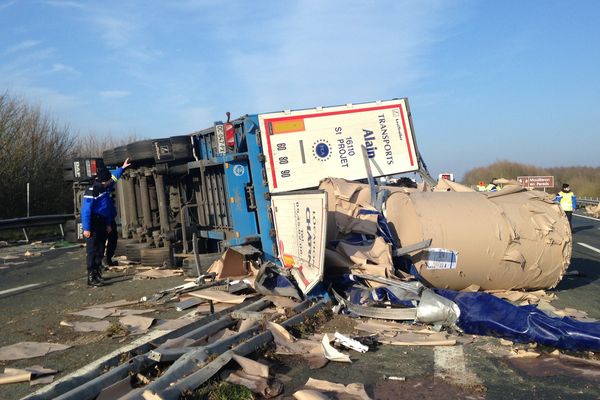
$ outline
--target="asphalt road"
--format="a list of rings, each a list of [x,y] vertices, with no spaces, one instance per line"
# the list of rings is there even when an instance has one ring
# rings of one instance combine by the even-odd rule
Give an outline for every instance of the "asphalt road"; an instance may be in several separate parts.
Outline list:
[[[517,365],[506,357],[507,347],[500,344],[497,338],[477,337],[445,354],[443,349],[427,347],[405,347],[383,346],[377,351],[359,355],[353,354],[354,363],[350,366],[331,362],[323,369],[311,371],[301,364],[283,359],[274,370],[285,378],[286,396],[304,383],[309,376],[343,383],[364,382],[370,395],[377,399],[416,398],[433,399],[446,398],[527,399],[600,399],[600,383],[591,377],[571,376],[563,370],[535,365]],[[28,257],[26,263],[9,265],[25,258],[0,260],[0,347],[22,341],[48,341],[73,345],[71,349],[41,358],[0,363],[0,367],[23,367],[37,364],[60,370],[60,377],[126,344],[128,340],[109,338],[102,334],[76,334],[69,328],[59,326],[58,321],[68,318],[67,312],[78,310],[85,306],[122,299],[133,300],[182,283],[182,278],[151,280],[132,280],[131,273],[113,274],[110,286],[90,290],[85,286],[84,250],[76,247],[47,251],[41,255]],[[569,271],[577,270],[580,274],[565,277],[554,291],[559,298],[551,304],[558,308],[570,307],[587,312],[591,318],[600,319],[600,220],[574,216],[573,256]],[[460,388],[443,382],[436,377],[439,361],[449,358],[456,361],[459,373],[469,377],[471,384]],[[0,385],[0,399],[16,399],[34,391],[26,384]],[[334,319],[326,330],[338,329],[342,332],[352,333],[352,325],[346,317]],[[155,317],[173,317],[176,313],[172,310],[156,310]],[[23,249],[0,249],[0,257],[11,253],[22,254]],[[403,377],[404,381],[386,380],[386,376]],[[29,250],[34,254],[41,249],[33,247]]]

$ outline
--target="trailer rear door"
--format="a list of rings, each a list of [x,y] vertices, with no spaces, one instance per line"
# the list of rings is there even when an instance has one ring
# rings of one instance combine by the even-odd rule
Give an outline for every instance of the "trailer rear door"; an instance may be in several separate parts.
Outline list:
[[[303,292],[308,293],[316,284],[322,280],[325,249],[327,218],[327,194],[321,190],[282,195],[276,195],[271,198],[280,260],[285,268],[289,269]]]

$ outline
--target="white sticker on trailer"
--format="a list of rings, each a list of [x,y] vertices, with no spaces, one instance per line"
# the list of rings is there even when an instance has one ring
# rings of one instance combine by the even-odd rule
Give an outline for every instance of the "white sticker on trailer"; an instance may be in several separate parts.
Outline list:
[[[285,268],[289,269],[303,293],[307,293],[322,280],[324,263],[327,217],[327,194],[319,190],[288,195],[276,195],[271,198],[280,260]]]
[[[217,155],[221,155],[225,154],[226,150],[226,145],[224,129],[224,125],[222,124],[215,124],[215,131],[217,143]]]
[[[305,110],[264,114],[258,115],[264,154],[266,158],[266,168],[270,192],[275,193],[316,187],[323,178],[334,177],[352,180],[368,178],[361,146],[365,146],[373,175],[378,176],[390,175],[419,170],[412,132],[408,115],[406,99],[397,100]]]
[[[458,253],[452,250],[439,248],[429,248],[426,252],[426,269],[430,270],[439,269],[455,269],[457,265],[457,261]]]

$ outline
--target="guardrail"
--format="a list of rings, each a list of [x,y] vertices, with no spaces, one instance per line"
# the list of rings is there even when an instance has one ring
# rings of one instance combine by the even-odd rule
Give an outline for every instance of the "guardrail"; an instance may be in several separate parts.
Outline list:
[[[72,220],[75,218],[73,214],[62,214],[58,215],[46,215],[0,220],[0,230],[19,229],[42,226],[53,225],[62,225],[67,221]]]
[[[599,198],[585,197],[577,197],[577,204],[588,205],[598,205],[600,201],[600,199]]]

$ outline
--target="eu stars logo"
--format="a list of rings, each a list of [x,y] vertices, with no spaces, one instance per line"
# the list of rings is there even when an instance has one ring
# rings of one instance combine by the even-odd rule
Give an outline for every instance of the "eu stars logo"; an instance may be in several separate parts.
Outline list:
[[[327,140],[321,139],[313,143],[312,150],[314,158],[320,161],[327,161],[331,156],[331,145]]]

